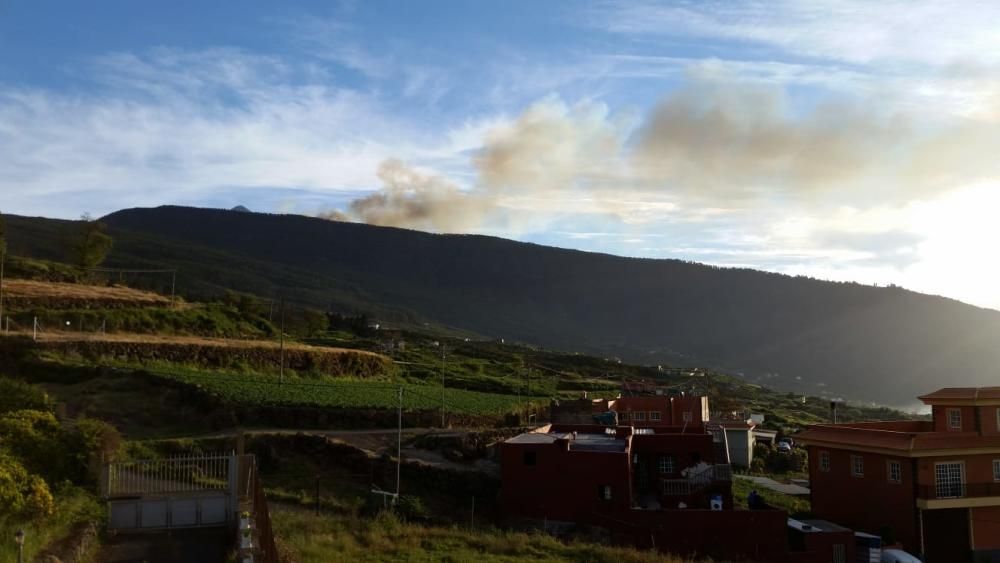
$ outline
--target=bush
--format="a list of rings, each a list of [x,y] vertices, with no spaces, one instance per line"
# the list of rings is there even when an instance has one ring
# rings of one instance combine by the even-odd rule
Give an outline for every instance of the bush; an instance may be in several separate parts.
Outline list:
[[[21,410],[51,411],[51,401],[46,393],[40,389],[25,382],[0,376],[0,414]]]
[[[31,474],[21,463],[6,452],[0,450],[0,515],[40,519],[53,515],[55,507],[53,497],[46,482],[39,476]]]
[[[117,454],[121,446],[121,437],[114,427],[101,421],[90,419],[80,419],[70,426],[61,425],[51,413],[33,410],[20,410],[0,415],[0,444],[31,472],[42,476],[51,483],[67,480],[77,483],[91,482],[97,475],[92,475],[90,469],[103,459],[111,459]]]
[[[66,459],[61,426],[52,413],[34,410],[19,410],[0,415],[0,444],[22,463],[30,472],[40,474],[52,481],[57,481],[66,478],[67,459]]]

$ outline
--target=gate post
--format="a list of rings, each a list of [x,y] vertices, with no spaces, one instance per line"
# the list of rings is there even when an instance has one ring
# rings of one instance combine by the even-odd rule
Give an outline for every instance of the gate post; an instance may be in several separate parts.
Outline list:
[[[234,520],[238,521],[237,515],[239,511],[239,458],[234,452],[229,455],[228,468],[228,485],[230,508],[229,506],[230,517]]]

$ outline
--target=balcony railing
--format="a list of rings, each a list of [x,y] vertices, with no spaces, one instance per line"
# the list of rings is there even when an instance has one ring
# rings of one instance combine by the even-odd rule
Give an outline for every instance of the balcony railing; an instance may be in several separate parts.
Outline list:
[[[732,477],[731,466],[727,464],[716,464],[708,467],[697,473],[689,475],[685,478],[679,479],[671,479],[661,480],[661,485],[664,496],[687,496],[698,492],[706,488],[714,482],[723,481],[731,481]]]
[[[987,482],[983,483],[940,484],[932,485],[922,485],[918,487],[919,498],[931,500],[979,497],[1000,497],[1000,482]]]

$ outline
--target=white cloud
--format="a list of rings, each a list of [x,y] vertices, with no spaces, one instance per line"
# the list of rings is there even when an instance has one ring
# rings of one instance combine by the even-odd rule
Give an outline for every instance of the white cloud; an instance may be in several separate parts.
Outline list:
[[[943,0],[903,1],[828,0],[801,2],[795,0],[730,2],[726,1],[687,2],[668,4],[646,0],[606,2],[591,14],[590,24],[612,32],[648,36],[683,36],[730,40],[780,49],[795,57],[804,56],[862,64],[881,62],[889,63],[942,65],[972,60],[989,63],[1000,63],[1000,31],[995,24],[1000,18],[1000,3],[983,1],[957,3]]]

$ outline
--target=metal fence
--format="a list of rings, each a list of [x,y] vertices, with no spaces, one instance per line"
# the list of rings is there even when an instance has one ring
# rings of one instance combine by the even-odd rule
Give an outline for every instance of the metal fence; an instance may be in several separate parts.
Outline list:
[[[228,490],[230,486],[232,456],[224,455],[209,455],[207,456],[178,456],[155,460],[131,461],[111,463],[106,466],[105,487],[105,497],[112,498],[126,496],[149,495]]]

